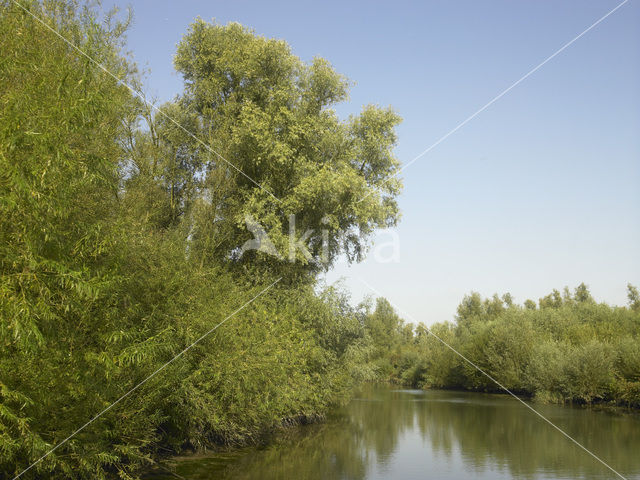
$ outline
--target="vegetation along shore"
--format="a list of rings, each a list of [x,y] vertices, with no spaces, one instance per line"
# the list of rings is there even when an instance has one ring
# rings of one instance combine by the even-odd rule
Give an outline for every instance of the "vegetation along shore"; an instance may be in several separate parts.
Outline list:
[[[500,391],[499,387],[453,351],[457,351],[509,389],[545,402],[603,402],[640,407],[640,296],[629,284],[629,306],[617,307],[595,302],[585,285],[518,306],[509,294],[484,299],[474,292],[462,300],[455,321],[426,326],[407,323],[381,298],[354,305],[343,288],[321,285],[320,276],[342,255],[355,262],[363,259],[372,232],[397,225],[400,214],[396,199],[403,184],[393,175],[400,165],[393,152],[400,116],[391,108],[364,105],[360,114],[341,120],[332,108],[347,98],[350,82],[321,57],[307,63],[295,56],[285,41],[265,38],[238,24],[219,25],[196,19],[177,47],[173,64],[184,80],[184,91],[171,102],[154,105],[141,94],[145,78],[123,50],[127,21],[72,0],[0,2],[0,479],[131,479],[164,456],[213,445],[239,445],[253,442],[274,426],[321,419],[333,407],[347,401],[358,383],[387,380],[415,387]],[[269,234],[269,245],[249,249],[255,239],[255,221]],[[291,232],[305,240],[305,250],[290,240]]]

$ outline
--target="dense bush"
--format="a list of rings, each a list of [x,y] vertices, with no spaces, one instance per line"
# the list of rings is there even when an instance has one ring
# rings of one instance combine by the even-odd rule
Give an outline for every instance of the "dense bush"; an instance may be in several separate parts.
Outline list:
[[[319,289],[315,276],[345,247],[352,259],[361,258],[372,229],[394,224],[399,216],[395,200],[400,181],[381,182],[398,164],[392,153],[398,117],[391,111],[367,106],[361,115],[342,122],[328,107],[346,97],[348,83],[321,58],[308,65],[293,56],[285,42],[265,39],[239,25],[219,26],[197,21],[180,45],[176,62],[187,83],[184,96],[155,113],[123,85],[45,27],[35,16],[127,83],[140,85],[135,68],[121,53],[126,24],[73,0],[21,1],[0,0],[0,384],[0,479],[10,479],[38,461],[22,478],[131,478],[162,455],[218,443],[235,444],[254,440],[267,429],[302,418],[317,418],[331,405],[347,399],[354,382],[375,377],[373,342],[365,327],[365,312],[351,307],[347,297],[337,288]],[[264,223],[277,246],[283,245],[290,214],[298,216],[297,235],[316,227],[309,249],[321,253],[325,225],[330,242],[325,263],[311,261],[299,249],[295,255],[267,255],[262,249],[241,255],[240,248],[251,236],[244,223],[248,214]],[[166,114],[207,141],[198,141],[167,119]],[[259,187],[227,162],[219,152],[261,183]],[[202,146],[212,144],[218,153]]]
[[[396,348],[401,352],[409,351],[415,360],[408,365],[400,364],[391,375],[402,382],[422,387],[464,388],[474,390],[500,391],[502,387],[480,371],[475,365],[510,391],[533,395],[543,401],[573,401],[582,402],[607,401],[632,406],[640,406],[640,312],[637,306],[637,290],[629,284],[630,307],[614,307],[594,302],[585,284],[580,284],[571,295],[566,288],[563,294],[556,290],[539,301],[539,307],[530,299],[522,306],[514,304],[509,295],[484,299],[475,293],[464,298],[458,309],[456,323],[435,324],[429,328],[418,326],[415,337]],[[469,360],[472,365],[440,342],[436,335]]]

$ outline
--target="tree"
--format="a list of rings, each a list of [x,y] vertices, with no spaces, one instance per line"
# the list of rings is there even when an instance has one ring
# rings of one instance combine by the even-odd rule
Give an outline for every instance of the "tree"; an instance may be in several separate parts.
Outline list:
[[[613,369],[615,357],[611,346],[596,340],[593,340],[585,344],[574,348],[570,354],[566,369],[567,381],[567,388],[570,398],[577,398],[590,404],[595,398],[603,398],[606,394],[614,375]]]
[[[495,293],[491,299],[485,299],[485,307],[486,313],[488,318],[491,319],[495,318],[505,311],[505,305],[503,299],[496,294]]]
[[[178,101],[161,106],[159,115],[133,97],[128,89],[42,25],[34,16],[127,83],[139,84],[136,71],[121,53],[125,26],[79,0],[0,1],[0,238],[0,478],[12,478],[37,461],[25,478],[135,478],[141,466],[182,447],[244,442],[294,416],[323,414],[330,405],[346,398],[356,378],[369,378],[375,373],[370,361],[374,348],[364,326],[364,312],[353,309],[340,291],[317,292],[313,274],[318,268],[302,257],[292,265],[310,282],[292,286],[296,277],[271,258],[252,257],[268,268],[252,269],[248,258],[235,255],[246,238],[244,219],[249,213],[269,226],[277,225],[283,240],[290,214],[295,212],[298,229],[324,224],[337,228],[332,240],[363,252],[368,232],[396,221],[398,180],[383,181],[398,165],[391,153],[397,116],[389,110],[367,107],[360,116],[341,122],[327,107],[343,95],[346,83],[321,59],[307,66],[292,55],[285,43],[261,39],[239,26],[203,28],[204,37],[186,43],[205,52],[183,71],[207,77]],[[278,203],[167,117],[204,138],[281,199]],[[376,316],[383,328],[399,322],[382,306]],[[213,331],[211,326],[233,316],[233,329]],[[273,283],[275,273],[288,273],[289,287]],[[206,82],[230,81],[214,92]],[[314,249],[325,232],[311,236]],[[216,68],[227,65],[221,77]]]
[[[69,434],[129,384],[115,374],[107,381],[104,367],[96,359],[115,323],[121,334],[130,313],[122,306],[125,296],[113,303],[113,292],[124,282],[114,265],[122,236],[118,220],[118,167],[122,156],[123,120],[135,104],[130,91],[35,21],[33,15],[82,49],[120,78],[127,79],[136,71],[121,55],[121,36],[126,26],[108,17],[100,19],[92,8],[80,8],[76,2],[54,0],[45,2],[0,2],[0,148],[0,341],[3,345],[0,351],[0,470],[12,477]],[[128,433],[134,438],[145,438],[155,420],[150,412],[146,419],[114,427],[101,423],[104,433],[63,452],[62,448],[34,467],[32,473],[41,479],[49,475],[66,478],[73,471],[90,478],[103,478],[103,468],[126,456],[132,469],[140,458],[137,440],[126,445],[118,435]]]
[[[400,338],[401,334],[400,328],[402,325],[402,321],[386,298],[378,298],[376,301],[376,306],[374,311],[365,318],[365,325],[370,334],[373,339],[374,343],[381,351],[390,350]]]
[[[506,292],[502,297],[502,299],[508,309],[514,306],[514,301],[513,297],[510,293]]]
[[[202,174],[201,190],[193,193],[204,200],[199,215],[183,215],[193,227],[193,251],[214,251],[214,257],[240,265],[252,264],[311,273],[330,266],[341,250],[352,261],[360,260],[366,251],[368,238],[374,230],[395,225],[399,217],[396,199],[402,183],[394,175],[400,165],[392,153],[396,140],[394,129],[401,119],[389,108],[365,106],[360,114],[341,121],[330,107],[347,98],[348,82],[325,60],[317,57],[309,65],[294,56],[285,41],[263,38],[237,23],[221,26],[197,20],[178,46],[174,64],[185,80],[185,93],[170,108],[176,115],[194,117],[194,133],[212,149],[206,148],[192,138],[183,138],[184,145],[171,147],[188,155],[198,155]],[[249,217],[259,222],[284,260],[293,260],[294,266],[261,252],[252,251],[240,253],[238,248],[253,237],[244,224]],[[309,254],[289,242],[291,230],[297,239],[305,238]],[[227,186],[220,196],[216,186],[222,178]],[[220,229],[233,232],[225,237],[219,234]]]
[[[551,294],[544,297],[539,300],[539,304],[541,309],[546,308],[559,308],[563,305],[563,301],[562,297],[560,293],[557,289],[554,289]]]
[[[582,283],[575,289],[574,296],[574,300],[579,303],[595,303],[589,291],[588,286]]]
[[[482,317],[486,312],[486,304],[483,303],[481,295],[477,292],[473,292],[469,295],[465,295],[457,310],[456,320],[458,324],[468,326],[472,320]]]
[[[160,106],[157,113],[146,103],[140,101],[130,114],[127,139],[124,143],[127,155],[122,164],[124,174],[124,199],[126,207],[135,216],[143,218],[155,229],[162,230],[178,226],[186,213],[190,211],[202,188],[203,166],[203,156],[200,145],[194,144],[188,132],[196,129],[196,117],[171,103]]]
[[[506,297],[495,296],[485,299],[475,293],[465,296],[458,308],[457,324],[437,323],[429,329],[508,389],[530,393],[538,400],[555,402],[574,401],[583,402],[604,401],[633,406],[640,406],[640,346],[638,342],[640,327],[637,290],[629,284],[628,291],[631,308],[622,308],[595,302],[583,283],[576,290],[575,298],[563,296],[556,290],[541,299],[539,310],[533,300],[526,300],[523,308],[515,307],[505,308],[501,303]],[[415,331],[413,342],[404,341],[399,356],[394,349],[393,355],[405,360],[394,364],[394,378],[414,386],[455,387],[500,391],[500,387],[476,368],[457,357],[447,359],[441,344],[419,324]]]

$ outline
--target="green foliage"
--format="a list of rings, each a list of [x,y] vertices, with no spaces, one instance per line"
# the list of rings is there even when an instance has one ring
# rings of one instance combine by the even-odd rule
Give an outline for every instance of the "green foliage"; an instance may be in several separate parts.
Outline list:
[[[588,403],[604,401],[640,407],[640,319],[636,305],[635,287],[629,286],[629,308],[608,306],[594,301],[585,285],[581,284],[571,296],[566,288],[563,295],[557,289],[540,300],[538,310],[534,302],[527,300],[524,306],[517,306],[508,295],[483,299],[477,292],[465,297],[458,309],[457,324],[435,324],[428,329],[421,325],[417,327],[414,337],[395,349],[412,361],[397,364],[392,376],[405,383],[414,386],[500,391],[501,387],[477,369],[479,368],[509,390],[535,396],[538,400],[557,402],[572,401]],[[451,349],[456,350],[474,365],[466,361]]]
[[[131,478],[163,454],[220,443],[237,444],[255,440],[264,432],[296,418],[314,418],[348,397],[354,383],[376,377],[376,348],[365,326],[365,311],[353,307],[339,287],[316,290],[315,268],[304,257],[291,264],[271,258],[236,258],[233,253],[248,237],[243,221],[247,213],[266,223],[281,247],[290,214],[296,214],[297,229],[329,227],[332,259],[342,247],[358,260],[373,229],[394,224],[399,216],[394,198],[401,187],[397,179],[383,185],[382,179],[398,167],[392,154],[398,117],[390,110],[366,106],[361,115],[341,122],[329,107],[347,96],[347,82],[322,58],[307,66],[291,54],[286,43],[258,37],[238,24],[222,27],[196,22],[179,47],[176,64],[187,82],[185,94],[155,114],[117,81],[47,29],[13,1],[0,2],[0,304],[0,479],[11,479],[129,391],[136,389],[34,466],[22,478],[90,479]],[[121,53],[125,24],[73,0],[21,1],[27,9],[128,84],[140,85],[135,68]],[[166,117],[193,131],[283,200],[279,204]],[[280,277],[280,283],[249,305],[245,304]],[[310,239],[313,253],[320,251],[318,232]]]
[[[374,342],[379,348],[387,351],[393,348],[401,339],[401,334],[400,330],[402,321],[388,301],[383,298],[378,298],[373,312],[366,316],[365,325]]]
[[[437,324],[428,330],[422,326],[418,326],[417,330],[425,332],[417,336],[417,347],[422,360],[422,373],[421,378],[415,385],[440,388],[457,385],[459,379],[461,367],[459,360],[459,356],[446,345],[451,345],[454,349],[458,345],[453,324],[447,322]],[[429,352],[425,356],[424,352]]]
[[[546,340],[535,345],[525,373],[525,377],[528,384],[528,390],[535,392],[536,396],[541,398],[548,399],[553,397],[559,399],[563,399],[563,393],[567,388],[567,379],[565,373],[569,356],[568,351],[569,349],[567,345],[551,340]]]
[[[238,24],[216,25],[197,20],[179,45],[174,64],[186,81],[186,91],[171,107],[195,118],[194,131],[212,147],[215,153],[193,144],[194,139],[184,139],[184,150],[197,148],[203,167],[201,187],[211,201],[207,208],[216,212],[214,223],[207,227],[232,232],[215,244],[215,254],[220,258],[227,258],[251,236],[245,227],[247,217],[257,219],[264,227],[277,251],[285,258],[296,260],[294,265],[277,261],[261,252],[246,252],[242,257],[232,256],[236,262],[288,270],[315,271],[320,267],[310,259],[323,257],[324,267],[330,266],[340,250],[353,260],[360,260],[365,252],[369,235],[376,229],[395,225],[399,217],[395,198],[401,186],[398,179],[385,180],[400,166],[391,151],[396,141],[394,129],[401,119],[391,110],[367,105],[360,115],[341,121],[331,107],[347,98],[349,83],[325,60],[317,57],[308,65],[293,55],[284,41],[260,37]],[[300,237],[307,235],[310,257],[290,245],[290,228]],[[221,176],[230,187],[221,198],[215,190]],[[198,243],[208,241],[208,234],[195,238],[195,248],[209,250]],[[196,232],[206,228],[194,217]],[[323,230],[329,240],[323,246]]]
[[[581,400],[589,403],[596,398],[601,399],[605,397],[610,383],[613,379],[613,366],[614,358],[611,346],[607,344],[594,339],[585,344],[572,348],[565,369],[567,377],[567,394],[569,398]]]

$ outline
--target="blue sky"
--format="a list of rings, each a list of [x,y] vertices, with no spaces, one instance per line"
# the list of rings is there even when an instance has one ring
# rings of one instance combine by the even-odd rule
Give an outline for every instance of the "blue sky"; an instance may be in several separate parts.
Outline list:
[[[626,304],[626,283],[640,284],[640,0],[630,1],[403,172],[405,188],[399,200],[404,215],[398,229],[400,261],[382,264],[371,259],[350,268],[341,263],[326,277],[330,283],[343,276],[356,301],[371,292],[356,278],[363,278],[417,320],[428,324],[452,318],[463,295],[474,290],[486,295],[510,291],[518,302],[544,295],[554,288],[586,282],[598,299],[616,304]],[[322,55],[354,82],[349,101],[337,109],[341,116],[359,112],[364,104],[390,105],[403,117],[396,154],[405,164],[621,2],[611,1],[561,1],[297,2],[201,1],[170,2],[142,0],[133,3],[135,19],[129,34],[129,48],[138,64],[149,69],[146,89],[160,100],[168,100],[182,90],[182,80],[171,67],[176,45],[195,16],[224,23],[236,21],[253,28],[259,34],[286,40],[304,61]],[[389,236],[382,234],[377,244],[389,241]],[[126,6],[126,1],[105,3]]]

